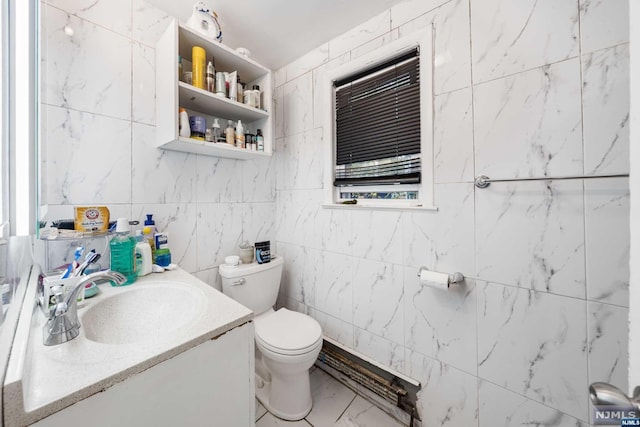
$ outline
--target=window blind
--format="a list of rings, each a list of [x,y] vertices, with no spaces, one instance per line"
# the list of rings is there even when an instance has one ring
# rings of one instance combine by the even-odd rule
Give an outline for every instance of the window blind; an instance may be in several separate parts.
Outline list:
[[[421,144],[420,127],[420,106],[419,53],[418,48],[362,72],[334,82],[335,89],[336,133],[336,165],[335,186],[358,185],[371,185],[405,183],[419,183],[421,174],[420,148]]]

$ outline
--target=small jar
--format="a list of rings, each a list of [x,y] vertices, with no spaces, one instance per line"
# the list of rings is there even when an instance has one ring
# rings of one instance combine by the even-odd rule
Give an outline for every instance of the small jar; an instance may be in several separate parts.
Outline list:
[[[190,116],[189,119],[191,135],[191,138],[201,140],[205,140],[206,128],[206,119],[201,116]]]
[[[192,73],[191,71],[187,71],[183,73],[183,81],[188,84],[192,85]]]
[[[169,249],[167,248],[163,248],[165,249],[159,249],[153,252],[156,260],[156,264],[162,267],[166,267],[170,265],[171,263],[171,254]]]

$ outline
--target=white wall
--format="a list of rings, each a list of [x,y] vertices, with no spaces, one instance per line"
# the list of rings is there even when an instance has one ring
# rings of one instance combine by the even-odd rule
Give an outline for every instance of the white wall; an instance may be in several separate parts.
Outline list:
[[[628,173],[629,58],[627,1],[567,0],[549,2],[494,0],[415,0],[398,5],[311,52],[276,72],[276,189],[277,249],[287,261],[280,304],[309,313],[321,323],[325,334],[354,349],[424,382],[419,409],[425,425],[519,425],[536,420],[543,425],[578,425],[589,420],[588,384],[603,380],[627,388],[627,345],[629,230],[629,198],[627,178],[542,182],[496,183],[483,190],[473,188],[473,176],[485,174],[493,178],[537,176]],[[439,212],[323,210],[322,147],[327,143],[322,126],[329,107],[316,90],[326,70],[430,24],[435,23],[435,201]],[[420,287],[415,274],[421,265],[443,272],[461,271],[468,278],[466,287],[446,292]]]
[[[256,241],[274,239],[275,187],[275,171],[271,160],[242,161],[160,150],[155,148],[155,42],[168,25],[169,17],[141,0],[95,1],[49,0],[42,3],[42,129],[43,173],[42,204],[48,204],[48,219],[73,218],[73,205],[108,205],[113,219],[122,216],[143,221],[146,213],[153,213],[159,230],[169,233],[173,261],[211,284],[216,282],[217,268],[225,256],[235,252],[241,240]],[[53,267],[70,258],[75,243],[52,247],[57,256],[49,265]],[[64,33],[65,25],[73,29],[73,37]]]
[[[638,220],[640,213],[640,175],[635,174],[630,177],[631,203],[631,249],[630,266],[631,270],[630,289],[630,301],[640,301],[640,224]],[[640,310],[630,310],[629,371],[629,392],[632,393],[633,388],[640,385]],[[631,79],[631,140],[636,140],[635,144],[630,144],[630,163],[632,169],[637,170],[640,166],[640,147],[638,143],[640,124],[640,86],[638,77]],[[640,19],[640,5],[636,2],[630,2],[630,24],[635,21],[636,25],[630,25],[631,54],[630,75],[635,76],[640,75],[640,28],[637,24]]]

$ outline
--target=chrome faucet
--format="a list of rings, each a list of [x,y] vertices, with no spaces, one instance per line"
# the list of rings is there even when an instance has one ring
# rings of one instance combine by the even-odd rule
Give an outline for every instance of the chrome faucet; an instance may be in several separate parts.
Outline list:
[[[83,277],[65,297],[63,286],[58,286],[52,289],[56,297],[56,304],[50,309],[49,318],[44,326],[43,335],[44,345],[50,346],[60,344],[71,340],[79,335],[80,324],[77,314],[77,300],[79,292],[84,291],[86,284],[100,280],[109,280],[121,285],[127,281],[126,277],[118,272],[107,270],[93,273]]]
[[[633,396],[629,397],[622,391],[618,388],[610,384],[602,382],[597,382],[590,385],[589,391],[591,400],[594,405],[612,405],[633,407],[636,409],[640,410],[640,386],[635,387]]]

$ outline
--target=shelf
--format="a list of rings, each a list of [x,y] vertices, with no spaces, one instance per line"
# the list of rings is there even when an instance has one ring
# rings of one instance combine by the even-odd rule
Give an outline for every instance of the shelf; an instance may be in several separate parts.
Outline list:
[[[245,82],[250,82],[270,72],[270,70],[261,65],[249,58],[244,57],[240,55],[233,49],[212,39],[207,38],[201,34],[182,24],[179,24],[179,38],[178,54],[184,58],[190,59],[192,55],[192,46],[199,46],[204,48],[207,53],[207,62],[212,54],[215,58],[215,66],[217,71],[226,71],[230,72],[237,71]]]
[[[176,151],[212,156],[235,159],[240,159],[244,160],[271,157],[271,153],[259,151],[252,151],[240,148],[224,143],[213,143],[181,137],[178,140],[166,143],[160,146],[160,148]]]
[[[156,44],[156,148],[211,156],[238,159],[258,159],[272,156],[274,146],[273,131],[274,118],[273,114],[273,75],[271,71],[253,60],[240,55],[233,49],[201,34],[173,19]],[[250,85],[259,85],[262,93],[262,110],[254,108],[182,82],[178,78],[177,56],[184,57],[188,68],[192,53],[192,46],[199,46],[205,49],[207,61],[214,57],[217,71],[238,72],[242,80]],[[264,151],[260,152],[237,148],[231,145],[212,143],[179,136],[178,112],[180,107],[187,109],[190,115],[204,116],[207,121],[207,127],[211,126],[214,118],[219,118],[223,130],[227,119],[236,122],[240,120],[252,130],[261,129],[264,139]]]
[[[214,112],[212,114],[217,117],[235,121],[239,119],[248,122],[269,117],[269,113],[246,105],[212,93],[183,82],[179,82],[178,86],[179,92],[180,106],[190,110]]]

